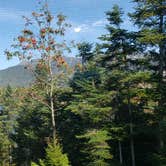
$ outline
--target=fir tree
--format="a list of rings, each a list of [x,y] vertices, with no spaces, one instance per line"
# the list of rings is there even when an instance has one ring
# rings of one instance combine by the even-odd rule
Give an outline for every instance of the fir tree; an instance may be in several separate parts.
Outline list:
[[[82,65],[83,65],[87,62],[91,60],[93,56],[92,49],[92,44],[85,42],[78,44],[78,48],[79,54],[78,56],[82,58]]]
[[[96,64],[102,69],[101,71],[103,76],[102,81],[103,86],[108,90],[106,91],[112,91],[116,92],[116,96],[111,106],[112,106],[115,114],[114,123],[112,123],[112,127],[111,131],[116,131],[114,130],[120,129],[122,135],[116,136],[118,144],[119,152],[119,158],[120,164],[123,164],[122,140],[124,139],[123,133],[127,133],[125,131],[127,127],[129,130],[129,140],[131,152],[131,160],[132,166],[135,166],[135,151],[134,146],[135,148],[134,137],[134,122],[133,117],[136,116],[136,112],[141,108],[133,109],[135,104],[131,103],[132,98],[140,98],[140,100],[145,100],[136,92],[139,88],[139,83],[148,81],[149,73],[143,70],[140,63],[143,59],[137,56],[139,55],[142,49],[139,41],[137,41],[137,32],[130,32],[122,28],[123,19],[122,21],[123,12],[116,4],[111,11],[106,12],[107,18],[109,23],[106,27],[108,31],[108,35],[102,35],[99,39],[103,40],[103,44],[101,44],[101,52],[96,58]],[[143,94],[146,93],[146,88],[142,90]],[[134,85],[135,89],[132,88]],[[113,132],[114,134],[117,132]],[[132,90],[132,92],[129,91]]]
[[[134,23],[139,26],[139,31],[140,35],[139,39],[146,47],[146,52],[148,52],[148,55],[151,62],[149,70],[153,71],[153,76],[151,80],[154,86],[154,84],[155,84],[153,93],[155,97],[154,98],[154,102],[159,103],[153,108],[156,110],[156,114],[157,118],[156,118],[158,125],[158,133],[159,145],[158,147],[159,151],[157,152],[161,152],[164,148],[165,139],[164,138],[164,132],[165,114],[166,110],[165,109],[165,94],[166,90],[165,83],[165,73],[164,75],[166,68],[166,44],[165,46],[166,38],[166,33],[165,29],[166,21],[166,4],[165,0],[162,0],[144,1],[139,0],[135,1],[136,0],[132,1],[135,2],[136,6],[135,10],[136,11],[131,14],[130,15]]]
[[[69,166],[69,163],[67,155],[62,153],[62,150],[59,144],[57,143],[53,143],[55,144],[49,144],[47,148],[46,149],[46,159],[42,160],[39,160],[39,165],[34,163],[31,164],[31,166]]]

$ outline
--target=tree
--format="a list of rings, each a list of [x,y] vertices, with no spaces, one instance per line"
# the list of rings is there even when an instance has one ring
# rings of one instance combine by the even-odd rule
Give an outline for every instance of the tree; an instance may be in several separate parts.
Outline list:
[[[1,166],[8,165],[9,165],[10,159],[10,152],[9,150],[11,143],[9,139],[7,134],[6,134],[4,130],[4,125],[3,127],[2,122],[0,122],[0,164]]]
[[[108,143],[108,142],[110,139],[109,135],[107,131],[108,130],[98,130],[93,129],[88,131],[83,135],[79,136],[79,138],[85,139],[87,140],[86,144],[86,148],[83,151],[83,152],[88,154],[88,156],[87,160],[89,160],[90,161],[86,164],[89,166],[97,166],[101,165],[104,166],[108,166],[110,165],[110,161],[113,157],[110,153],[110,147]]]
[[[56,105],[58,93],[58,89],[64,88],[66,86],[67,74],[69,77],[68,66],[63,57],[64,53],[70,51],[70,49],[65,42],[60,38],[65,35],[66,28],[71,26],[69,24],[65,23],[66,17],[61,14],[57,15],[56,20],[56,24],[54,24],[54,18],[51,14],[48,7],[47,0],[46,3],[39,2],[40,8],[38,12],[32,12],[32,18],[23,17],[26,20],[25,27],[19,36],[15,40],[15,42],[12,46],[14,51],[6,51],[6,54],[9,59],[15,56],[19,58],[22,62],[23,59],[26,63],[26,68],[32,72],[35,76],[35,80],[29,89],[26,95],[22,109],[18,119],[19,124],[16,129],[17,131],[14,133],[13,138],[17,143],[18,147],[15,148],[14,153],[16,154],[15,161],[20,164],[29,164],[31,160],[36,161],[36,158],[44,158],[44,150],[47,142],[43,140],[47,137],[52,139],[52,143],[55,143],[56,147],[56,140],[58,140],[58,131],[57,133],[58,126],[56,126],[57,112],[58,107]],[[37,57],[37,63],[35,67],[31,62]],[[37,111],[40,109],[39,117],[36,116],[35,111]],[[37,125],[34,119],[38,119],[40,123]],[[39,144],[39,149],[35,147]],[[49,119],[51,116],[51,124]],[[32,126],[30,130],[28,126]],[[52,133],[50,136],[50,128]],[[22,160],[18,155],[22,156]],[[22,141],[19,141],[21,136]]]
[[[84,165],[109,165],[110,161],[113,157],[110,152],[110,147],[108,143],[110,139],[109,132],[108,134],[107,128],[107,124],[110,120],[111,116],[111,112],[112,108],[109,104],[109,99],[113,98],[114,94],[114,93],[104,91],[100,85],[95,84],[91,81],[90,81],[83,79],[85,80],[81,82],[77,80],[73,80],[79,85],[80,89],[80,91],[75,91],[74,98],[71,103],[67,108],[77,115],[79,115],[83,121],[83,131],[76,137],[82,142],[83,146],[81,150],[83,153],[85,158],[83,158],[81,164]]]
[[[92,49],[92,44],[91,44],[87,42],[83,42],[83,43],[78,44],[78,48],[79,54],[78,56],[82,58],[82,65],[83,65],[87,62],[91,60],[93,56]]]
[[[112,109],[110,105],[111,104],[110,100],[114,97],[114,92],[105,91],[101,84],[100,74],[99,74],[98,69],[94,64],[93,57],[92,59],[88,59],[84,65],[84,70],[77,70],[74,75],[69,85],[73,88],[73,98],[67,108],[69,110],[79,117],[82,122],[82,125],[80,129],[81,132],[76,135],[77,138],[82,145],[79,150],[80,150],[82,154],[82,158],[80,158],[80,165],[110,165],[113,156],[110,151],[111,150],[110,146],[108,142],[109,142],[111,138],[108,131],[107,124],[110,120],[112,115],[111,114]]]
[[[133,32],[129,31],[124,28],[123,11],[118,5],[114,5],[112,9],[106,13],[108,25],[106,25],[107,33],[98,38],[102,41],[93,48],[93,44],[85,42],[78,44],[78,56],[82,58],[82,67],[79,63],[71,76],[69,67],[62,56],[71,50],[66,43],[62,39],[65,34],[65,30],[69,25],[65,23],[65,15],[58,15],[55,23],[47,4],[40,3],[41,7],[38,12],[32,12],[32,19],[24,17],[26,21],[25,28],[15,41],[16,42],[13,46],[13,52],[5,51],[9,59],[16,56],[27,63],[26,68],[32,72],[36,78],[30,87],[13,89],[9,86],[4,89],[0,89],[0,103],[3,107],[0,111],[0,165],[8,165],[15,164],[19,166],[25,165],[40,166],[66,166],[70,165],[77,166],[92,166],[125,165],[134,166],[138,165],[145,166],[162,166],[166,165],[166,152],[165,148],[166,136],[166,117],[165,104],[166,91],[165,80],[166,62],[165,53],[166,47],[165,43],[166,39],[165,28],[166,22],[165,1],[161,0],[133,0],[136,4],[135,12],[129,15],[135,24],[139,26],[138,32]],[[33,60],[37,57],[35,66]]]
[[[31,166],[69,166],[69,162],[66,154],[62,154],[62,150],[59,144],[56,143],[56,145],[54,144],[49,144],[46,150],[46,159],[42,160],[39,161],[39,165],[34,163],[31,164]]]
[[[0,148],[1,153],[0,158],[2,166],[3,165],[10,165],[13,163],[12,160],[12,153],[14,145],[15,145],[12,139],[11,140],[11,136],[14,131],[14,130],[16,123],[16,118],[18,114],[17,108],[21,101],[18,100],[19,93],[18,92],[16,89],[12,88],[8,85],[7,87],[2,90],[0,96],[1,96],[0,101],[1,105],[0,118],[0,129],[1,133]]]
[[[31,70],[34,74],[36,78],[36,84],[40,85],[43,89],[42,93],[36,89],[37,86],[32,87],[35,88],[31,92],[30,96],[47,107],[51,111],[52,127],[52,137],[54,141],[56,138],[56,121],[55,123],[56,111],[54,105],[54,101],[55,96],[54,92],[56,88],[60,88],[63,82],[58,80],[63,77],[67,70],[67,64],[62,56],[65,51],[70,51],[69,47],[67,47],[66,43],[59,38],[64,36],[66,28],[70,26],[65,21],[66,17],[61,14],[57,15],[56,26],[53,23],[53,17],[50,12],[48,8],[48,3],[43,3],[45,4],[41,4],[41,8],[38,13],[33,11],[32,15],[32,19],[24,17],[26,22],[25,27],[20,36],[14,40],[17,42],[13,46],[15,52],[6,51],[7,57],[11,58],[14,56],[18,57],[21,60],[27,60],[27,68]],[[37,63],[37,68],[35,68],[31,65],[30,61],[34,59],[35,55],[39,59]],[[57,68],[59,74],[55,74],[53,66]],[[36,26],[34,31],[32,25]]]
[[[109,23],[106,27],[108,31],[108,34],[102,35],[99,39],[104,42],[100,45],[101,51],[96,51],[100,53],[96,58],[96,64],[101,68],[102,76],[102,83],[104,88],[108,91],[114,91],[116,95],[111,105],[115,116],[112,124],[110,124],[111,128],[111,132],[117,140],[118,144],[119,154],[119,161],[122,166],[123,162],[122,142],[124,142],[124,138],[128,137],[130,146],[131,160],[131,165],[135,166],[136,160],[135,153],[135,143],[134,139],[135,135],[134,129],[136,125],[135,123],[139,117],[136,117],[139,115],[138,112],[143,109],[147,97],[146,91],[148,87],[140,88],[139,84],[145,83],[145,84],[149,81],[149,77],[150,73],[146,72],[141,62],[144,61],[144,57],[139,57],[139,54],[141,54],[142,48],[141,44],[137,39],[138,33],[134,32],[130,32],[127,30],[122,28],[123,18],[122,20],[123,13],[122,9],[115,5],[111,11],[106,12],[107,18]],[[141,101],[139,102],[144,104],[140,105],[137,103],[131,102],[137,98]],[[141,93],[137,93],[140,91]]]
[[[139,40],[145,45],[146,50],[144,51],[148,52],[148,55],[151,62],[149,71],[150,70],[154,72],[153,73],[152,82],[158,85],[154,87],[155,89],[153,93],[154,93],[154,100],[157,104],[158,103],[155,107],[157,119],[158,127],[159,147],[159,151],[161,152],[164,147],[164,128],[163,123],[165,123],[165,94],[166,90],[165,85],[165,75],[164,73],[166,69],[165,57],[166,51],[166,47],[165,43],[166,39],[166,33],[165,29],[166,19],[165,20],[166,14],[166,10],[165,6],[166,4],[165,0],[159,0],[147,1],[135,0],[133,1],[136,5],[136,7],[134,12],[130,14],[130,16],[135,24],[138,25],[139,29],[139,35],[140,33]]]
[[[119,115],[121,111],[120,108],[121,103],[122,105],[121,94],[120,89],[122,88],[120,83],[124,76],[124,72],[127,72],[128,68],[127,56],[136,50],[134,44],[132,44],[134,40],[133,35],[125,30],[126,29],[121,29],[121,25],[123,22],[122,17],[123,13],[119,6],[115,5],[112,9],[111,11],[106,12],[107,18],[108,22],[109,20],[109,25],[106,27],[109,33],[107,35],[103,35],[98,39],[100,39],[105,42],[101,45],[101,49],[103,49],[104,50],[102,54],[97,57],[99,57],[97,60],[103,69],[104,73],[105,73],[103,78],[105,87],[109,90],[117,92],[117,96],[115,101],[116,103],[116,108],[113,109],[117,110],[116,112],[115,119],[116,119],[121,123],[120,115]],[[121,164],[123,164],[123,160],[121,142],[119,138],[118,142],[119,148],[119,159]],[[135,162],[134,151],[132,150],[131,154],[133,159],[133,162]],[[133,142],[133,141],[131,141],[132,145],[131,145],[133,150]],[[113,130],[115,127],[114,125]]]
[[[19,113],[17,119],[17,124],[14,128],[15,132],[11,134],[11,139],[15,142],[16,146],[13,149],[13,150],[12,154],[14,163],[15,163],[19,166],[20,165],[30,165],[31,160],[32,161],[37,161],[38,158],[44,158],[45,154],[45,148],[47,144],[47,140],[49,140],[49,138],[52,132],[50,128],[51,122],[49,109],[45,106],[45,108],[41,103],[34,101],[31,97],[30,99],[28,94],[30,90],[31,89],[27,90],[28,91],[24,92],[25,96],[22,100],[23,100],[23,103],[20,109],[19,107]]]

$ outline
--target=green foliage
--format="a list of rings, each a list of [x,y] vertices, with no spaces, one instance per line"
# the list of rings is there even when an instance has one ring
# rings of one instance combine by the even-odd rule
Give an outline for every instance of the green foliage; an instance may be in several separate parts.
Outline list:
[[[68,108],[72,110],[72,112],[73,112],[80,115],[84,118],[85,115],[86,119],[87,117],[89,122],[97,123],[101,123],[108,120],[109,118],[110,113],[112,109],[109,105],[111,98],[115,97],[114,96],[114,92],[109,92],[105,91],[102,88],[93,86],[93,83],[89,82],[90,81],[86,82],[77,82],[81,88],[83,92],[83,93],[80,94],[80,93],[74,95],[74,96],[76,100],[72,101],[71,105]]]
[[[106,12],[107,18],[107,19],[111,25],[112,24],[118,26],[123,22],[122,17],[123,13],[121,7],[120,9],[118,5],[114,5],[112,9],[112,11],[110,11]]]
[[[69,166],[69,163],[67,155],[62,153],[62,149],[60,145],[57,143],[53,144],[49,144],[47,148],[46,149],[46,159],[42,160],[39,160],[39,166]],[[32,163],[31,166],[38,166],[38,164]]]
[[[84,135],[78,136],[78,138],[83,138],[87,140],[86,147],[88,147],[84,149],[83,152],[89,154],[89,157],[86,159],[90,161],[87,164],[87,166],[107,166],[111,165],[108,163],[113,157],[110,153],[110,147],[108,143],[106,142],[110,140],[110,136],[109,138],[108,133],[106,130],[96,130],[94,129],[92,130],[87,131]]]
[[[6,51],[8,58],[15,56],[23,60],[32,60],[34,55],[42,57],[33,68],[35,79],[34,84],[24,88],[15,88],[8,87],[0,90],[0,104],[3,108],[0,113],[0,165],[5,166],[10,162],[19,166],[25,165],[40,166],[69,166],[70,164],[74,166],[105,166],[116,165],[133,166],[137,165],[146,166],[162,166],[166,165],[166,133],[166,87],[165,83],[166,79],[165,71],[166,67],[165,46],[166,34],[165,27],[166,23],[165,14],[165,0],[149,0],[145,1],[139,0],[134,0],[135,4],[135,8],[133,13],[129,15],[135,24],[139,26],[138,32],[132,32],[124,29],[123,11],[118,5],[114,5],[112,9],[105,13],[109,24],[105,25],[108,33],[99,37],[101,43],[97,43],[93,50],[93,44],[85,42],[78,44],[78,56],[82,58],[82,66],[78,64],[73,76],[68,70],[70,66],[68,66],[62,53],[70,50],[65,43],[57,43],[57,35],[63,37],[66,29],[69,25],[64,22],[66,17],[62,15],[57,15],[57,24],[53,28],[51,23],[53,19],[46,3],[39,11],[39,13],[33,12],[32,17],[38,23],[39,27],[32,32],[31,27],[31,22],[26,22],[26,27],[21,33],[15,41],[13,53]],[[23,66],[19,67],[25,75]],[[6,80],[2,80],[4,86]],[[31,50],[34,54],[30,54]]]
[[[1,122],[0,123],[0,165],[3,166],[8,164],[10,157],[10,153],[9,148],[10,150],[11,143],[8,136],[4,131],[4,128]]]
[[[165,51],[166,47],[165,43],[166,33],[165,29],[166,21],[165,17],[166,15],[165,11],[166,7],[165,5],[166,5],[164,0],[142,1],[134,0],[136,6],[135,10],[130,16],[135,24],[139,26],[140,30],[139,34],[140,34],[139,40],[144,44],[146,45],[146,52],[148,52],[149,61],[153,62],[149,66],[148,71],[153,71],[153,75],[151,75],[151,85],[153,86],[153,90],[150,96],[153,96],[152,100],[150,100],[157,104],[152,106],[151,108],[156,111],[154,111],[156,118],[155,123],[156,121],[157,128],[156,135],[158,142],[157,147],[157,155],[155,151],[155,155],[157,159],[158,157],[159,162],[155,164],[158,165],[162,165],[165,157],[165,153],[164,155],[163,150],[165,147],[165,141],[164,132],[165,130],[163,124],[164,120],[166,116],[165,103],[165,75],[164,75],[166,63],[165,58]],[[155,47],[155,49],[152,48]]]
[[[79,150],[84,158],[81,159],[81,165],[110,165],[110,161],[114,158],[110,152],[110,145],[107,143],[110,139],[107,129],[105,129],[106,125],[110,121],[111,117],[112,108],[110,104],[115,95],[115,91],[108,91],[103,88],[101,84],[100,75],[98,71],[92,62],[94,60],[90,59],[84,66],[84,71],[77,71],[73,77],[73,81],[72,79],[71,84],[74,93],[73,95],[73,99],[70,103],[66,110],[70,110],[82,119],[83,123],[82,127],[83,129],[81,133],[77,134],[77,138],[82,145]]]
[[[48,139],[51,132],[49,126],[51,122],[50,121],[49,112],[47,108],[33,102],[32,100],[26,99],[28,103],[24,103],[23,107],[20,111],[19,117],[17,119],[17,126],[15,127],[15,131],[12,135],[12,139],[17,143],[17,145],[13,150],[13,156],[15,163],[20,164],[26,164],[30,162],[32,160],[36,161],[39,158],[43,158],[44,156],[44,147],[45,149],[47,139]]]
[[[11,135],[14,131],[14,130],[16,123],[16,118],[18,114],[16,110],[18,108],[18,98],[14,95],[18,93],[17,92],[14,88],[12,88],[8,85],[6,88],[1,91],[0,100],[1,105],[0,116],[0,163],[2,166],[4,165],[8,165],[9,162],[11,162],[12,154],[11,154],[14,143],[12,139],[11,140]]]
[[[93,55],[92,50],[92,44],[84,42],[79,44],[78,43],[78,47],[79,55],[78,56],[82,58],[82,64],[83,64],[92,59]]]

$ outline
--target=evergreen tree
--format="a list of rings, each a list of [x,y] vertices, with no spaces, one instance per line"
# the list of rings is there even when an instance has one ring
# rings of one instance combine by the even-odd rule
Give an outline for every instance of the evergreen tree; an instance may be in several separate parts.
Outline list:
[[[46,150],[46,159],[42,160],[39,161],[39,165],[34,163],[31,164],[31,166],[69,166],[69,162],[67,156],[67,155],[62,153],[62,150],[59,144],[55,143],[56,144],[49,144]]]
[[[107,91],[112,91],[116,92],[116,96],[114,100],[111,105],[114,111],[115,116],[113,122],[115,122],[111,124],[111,132],[113,132],[115,138],[117,138],[117,146],[119,150],[119,160],[120,164],[123,164],[123,158],[124,160],[122,149],[122,143],[125,137],[129,138],[130,149],[131,153],[131,165],[135,166],[136,161],[135,157],[135,153],[134,128],[136,128],[134,122],[136,122],[139,117],[138,114],[138,110],[143,109],[146,99],[140,95],[146,96],[146,87],[141,89],[138,84],[146,83],[148,81],[150,73],[146,72],[145,71],[140,62],[145,60],[138,56],[142,50],[140,43],[137,39],[138,34],[135,32],[130,32],[122,28],[123,19],[122,21],[123,12],[116,4],[111,11],[106,12],[107,18],[109,24],[107,25],[108,35],[102,35],[100,38],[103,42],[100,53],[96,58],[96,65],[101,66],[102,79],[102,83]],[[138,105],[138,103],[131,103],[131,100],[134,100],[134,98],[138,98],[143,105]],[[124,133],[128,133],[129,134],[124,137]],[[121,137],[119,134],[119,131],[121,133]],[[140,90],[142,93],[138,93]],[[117,137],[115,134],[118,133]]]
[[[50,126],[51,125],[51,121],[49,109],[43,104],[29,97],[29,94],[31,94],[31,91],[34,91],[34,88],[31,87],[26,89],[27,90],[23,92],[25,96],[23,97],[22,102],[23,102],[21,108],[19,108],[19,114],[17,118],[17,124],[14,129],[15,129],[15,131],[11,136],[12,140],[14,141],[17,146],[13,149],[13,158],[14,162],[18,165],[29,165],[31,161],[36,162],[37,162],[39,158],[42,159],[45,157],[45,149],[47,146],[48,142],[52,142],[53,141],[51,136],[52,134]],[[72,120],[72,116],[68,117],[67,118],[66,111],[64,111],[64,110],[68,102],[66,101],[68,97],[69,99],[70,94],[70,90],[67,86],[62,89],[56,89],[55,94],[56,94],[54,100],[55,107],[58,111],[56,117],[57,125],[61,127],[57,128],[58,139],[60,139],[60,143],[65,146],[65,152],[69,152],[68,146],[69,147],[73,145],[71,144],[67,144],[69,143],[65,141],[73,138],[73,133],[68,134],[67,127],[70,129],[68,125],[69,125],[71,120]],[[45,94],[43,89],[39,89],[35,88],[40,94]],[[71,150],[70,155],[74,150],[75,149]],[[74,133],[74,126],[72,126],[73,131]]]
[[[0,165],[5,166],[11,165],[26,166],[69,166],[70,164],[74,166],[110,166],[116,165],[127,166],[166,166],[166,99],[166,19],[166,4],[165,0],[132,0],[135,4],[135,11],[128,15],[138,27],[138,32],[132,32],[125,29],[122,9],[117,5],[113,6],[112,10],[106,12],[108,23],[106,26],[107,34],[100,37],[100,44],[96,44],[95,49],[91,43],[85,42],[78,44],[78,55],[82,60],[82,66],[78,64],[72,77],[68,66],[63,57],[63,54],[70,50],[65,41],[61,41],[61,37],[65,36],[65,29],[70,26],[65,23],[65,16],[58,14],[56,25],[53,21],[53,17],[49,11],[47,3],[42,5],[41,9],[37,12],[32,12],[32,21],[24,16],[26,22],[25,27],[20,36],[15,41],[13,52],[5,51],[9,59],[15,56],[22,60],[28,61],[26,68],[32,71],[35,77],[35,81],[29,87],[23,88],[13,88],[9,86],[0,90]],[[39,59],[35,67],[31,66],[31,62],[35,57],[36,54]]]
[[[94,82],[84,80],[84,82],[79,82],[77,79],[77,84],[81,87],[81,91],[76,91],[74,95],[74,99],[68,107],[71,111],[80,116],[83,121],[83,129],[82,134],[80,134],[77,138],[81,139],[80,140],[85,145],[81,148],[85,158],[81,160],[83,161],[81,165],[101,165],[101,164],[105,165],[109,165],[110,161],[113,157],[110,153],[110,148],[108,144],[110,137],[108,133],[106,124],[110,121],[111,117],[111,111],[112,109],[109,104],[109,100],[114,96],[113,93],[108,93],[105,91],[100,87],[94,84],[92,83]]]
[[[83,43],[78,44],[78,48],[79,54],[78,56],[82,58],[82,64],[83,66],[86,62],[91,60],[93,56],[92,49],[92,44],[91,44],[87,42],[83,42]]]
[[[165,128],[163,124],[165,123],[165,112],[166,114],[165,105],[165,96],[166,92],[165,81],[166,61],[166,44],[165,46],[166,38],[166,4],[165,0],[162,0],[144,1],[139,0],[135,1],[136,0],[132,1],[135,2],[136,6],[135,11],[131,14],[130,15],[133,21],[139,28],[139,35],[140,33],[139,40],[145,45],[146,50],[144,51],[148,52],[149,60],[151,62],[149,66],[150,66],[149,70],[153,71],[153,76],[151,80],[154,87],[153,95],[154,97],[154,102],[159,103],[154,107],[156,114],[156,120],[158,124],[158,132],[157,137],[158,135],[159,144],[158,153],[161,153],[163,156],[162,150],[164,150],[164,142],[165,144],[164,134]]]
[[[0,102],[1,103],[0,122],[1,138],[0,143],[1,149],[0,147],[1,155],[1,164],[4,165],[11,165],[12,163],[12,152],[14,145],[14,143],[12,139],[11,140],[11,136],[14,131],[16,123],[16,118],[18,114],[18,113],[17,109],[19,104],[18,99],[18,93],[13,87],[13,89],[8,85],[7,87],[2,90]]]

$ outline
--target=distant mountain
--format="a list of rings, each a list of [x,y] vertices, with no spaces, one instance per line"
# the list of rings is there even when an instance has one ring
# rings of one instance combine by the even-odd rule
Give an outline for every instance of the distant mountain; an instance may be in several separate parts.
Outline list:
[[[8,68],[3,70],[0,70],[0,87],[7,87],[5,86],[10,85],[14,87],[25,87],[31,84],[34,79],[33,73],[29,71],[29,70],[25,68],[26,64],[26,62],[21,62],[21,63],[13,67]],[[75,66],[78,62],[79,64],[80,60],[79,58],[71,57],[64,57],[69,65],[70,66]],[[35,66],[37,62],[37,60],[34,60],[31,62],[33,66]],[[57,69],[53,70],[56,71],[56,70]]]

